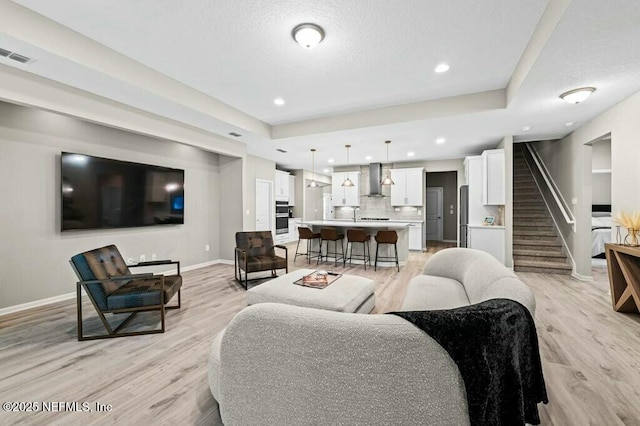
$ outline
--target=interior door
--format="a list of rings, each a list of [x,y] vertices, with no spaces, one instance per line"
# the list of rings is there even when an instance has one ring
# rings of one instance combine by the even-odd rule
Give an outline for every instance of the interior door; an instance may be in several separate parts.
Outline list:
[[[426,193],[426,238],[428,242],[430,240],[435,241],[439,241],[443,240],[443,187],[428,187]]]
[[[332,194],[325,193],[324,195],[323,193],[323,220],[335,219],[334,218],[334,208],[332,200]]]
[[[255,206],[256,218],[255,231],[270,231],[274,228],[273,223],[273,212],[275,208],[275,205],[272,199],[272,192],[273,182],[266,180],[256,179],[256,202]]]

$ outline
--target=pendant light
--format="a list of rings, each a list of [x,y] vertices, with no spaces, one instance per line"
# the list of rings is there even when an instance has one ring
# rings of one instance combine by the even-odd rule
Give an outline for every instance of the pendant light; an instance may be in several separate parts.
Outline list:
[[[316,149],[311,148],[313,149],[310,150],[312,154],[312,179],[308,186],[310,188],[315,188],[319,187],[318,183],[315,180],[315,153]]]
[[[395,184],[391,177],[390,172],[389,156],[388,156],[390,140],[385,141],[385,142],[387,150],[387,154],[386,157],[388,170],[387,175],[381,182],[381,185],[393,185]]]
[[[347,172],[347,176],[345,180],[342,184],[343,187],[352,187],[355,185],[354,184],[349,178],[349,172]],[[347,148],[347,168],[349,165],[349,148],[352,146],[348,144],[344,146]]]

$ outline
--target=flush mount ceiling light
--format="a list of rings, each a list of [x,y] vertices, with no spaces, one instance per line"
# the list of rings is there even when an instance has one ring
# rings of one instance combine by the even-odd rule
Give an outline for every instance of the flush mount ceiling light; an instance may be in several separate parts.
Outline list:
[[[342,184],[343,187],[352,187],[355,185],[354,184],[349,178],[349,172],[347,172],[347,176],[345,180]],[[347,166],[349,166],[349,150],[351,146],[352,145],[347,144],[345,146],[347,150]]]
[[[273,102],[274,102],[275,105],[280,106],[284,105],[285,103],[284,99],[280,98],[275,98]]]
[[[390,172],[390,168],[388,156],[390,140],[386,140],[388,141],[385,141],[387,154],[386,155],[388,170],[387,176],[381,181],[381,185],[393,185],[395,184],[391,177]]]
[[[319,187],[318,183],[315,180],[315,155],[316,149],[311,149],[312,157],[312,179],[308,186],[310,188],[315,188]]]
[[[443,137],[440,137],[435,140],[436,144],[444,144],[446,141],[447,140]]]
[[[323,29],[319,26],[315,24],[309,23],[304,23],[295,27],[292,32],[292,36],[297,43],[306,48],[310,49],[318,45],[322,41],[324,37],[324,33]]]
[[[597,88],[591,87],[582,87],[584,88],[579,88],[568,91],[561,94],[560,98],[571,104],[576,104],[581,102],[588,98]]]
[[[437,73],[442,73],[447,72],[450,68],[450,66],[449,65],[445,63],[442,63],[440,64],[433,70]]]

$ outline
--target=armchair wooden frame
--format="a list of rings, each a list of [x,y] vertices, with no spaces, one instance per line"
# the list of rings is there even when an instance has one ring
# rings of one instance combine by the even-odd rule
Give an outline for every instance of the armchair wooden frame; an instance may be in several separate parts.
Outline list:
[[[165,292],[165,276],[151,273],[143,273],[139,274],[135,274],[116,276],[101,280],[86,280],[77,282],[77,332],[79,341],[150,334],[160,333],[164,333],[165,329],[165,310],[170,309],[179,309],[181,306],[181,287],[177,293],[178,300],[177,305],[169,306],[165,306],[164,294]],[[100,309],[91,292],[87,286],[91,284],[100,284],[117,281],[127,281],[135,279],[148,279],[161,279],[160,296],[160,303],[156,305],[148,305],[144,306],[119,309]],[[108,334],[85,336],[83,329],[82,296],[82,289],[84,289],[86,294],[97,313]],[[161,327],[157,329],[141,331],[125,332],[119,332],[123,329],[133,320],[138,313],[145,311],[159,311],[161,318]],[[176,264],[177,268],[177,275],[180,276],[180,261],[160,260],[158,261],[142,262],[135,264],[127,265],[128,268]],[[130,315],[114,328],[104,315],[109,313],[113,314],[130,313]],[[78,277],[82,277],[72,261],[69,262]]]
[[[262,280],[266,279],[263,277],[248,279],[248,273],[246,272],[248,268],[248,259],[247,250],[237,247],[235,248],[234,265],[234,273],[236,281],[244,285],[245,289],[248,289],[248,282]],[[282,249],[285,251],[285,256],[286,266],[285,270],[288,274],[288,250],[286,246],[280,245],[275,245],[272,247]],[[271,277],[273,278],[277,277],[276,270],[281,268],[274,269],[272,268],[266,268],[262,270],[251,271],[251,273],[268,271],[271,270]],[[245,270],[244,279],[242,281],[242,270]],[[244,259],[242,262],[241,258]]]

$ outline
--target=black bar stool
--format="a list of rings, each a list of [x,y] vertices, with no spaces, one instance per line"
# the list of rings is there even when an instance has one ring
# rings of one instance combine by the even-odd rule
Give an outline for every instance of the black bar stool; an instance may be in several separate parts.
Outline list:
[[[395,260],[398,272],[399,272],[399,266],[397,246],[398,235],[397,235],[396,231],[388,230],[381,230],[376,233],[375,239],[377,243],[376,248],[376,253],[374,265],[374,270],[377,270],[377,263],[379,258],[382,260]],[[382,256],[378,257],[378,250],[381,244],[392,244],[394,248],[395,256],[388,256],[384,257]]]
[[[320,234],[321,236],[320,248],[320,252],[317,264],[318,264],[322,257],[322,250],[323,242],[327,240],[327,249],[325,257],[327,259],[330,254],[334,255],[334,259],[335,261],[334,266],[337,266],[337,261],[342,259],[343,263],[343,268],[345,263],[344,250],[343,239],[344,241],[344,234],[339,233],[336,229],[332,228],[321,228]],[[334,252],[329,252],[329,244],[330,240],[334,242]],[[337,242],[340,241],[341,245],[341,249],[342,253],[337,252]],[[337,257],[340,253],[342,257]]]
[[[306,227],[298,227],[299,237],[294,258],[294,264],[298,255],[306,255],[308,259],[308,263],[309,265],[313,254],[319,254],[319,251],[312,251],[312,246],[313,240],[318,239],[319,241],[321,237],[320,233],[314,233],[310,228]],[[306,248],[306,253],[299,253],[299,245],[301,240],[306,240],[307,250]]]
[[[370,244],[371,236],[360,229],[347,229],[347,252],[349,256],[345,261],[345,263],[347,259],[350,261],[350,265],[352,265],[352,258],[362,259],[364,264],[364,268],[366,271],[366,265],[368,261],[370,267]],[[352,255],[353,243],[362,243],[363,247],[363,255]]]

